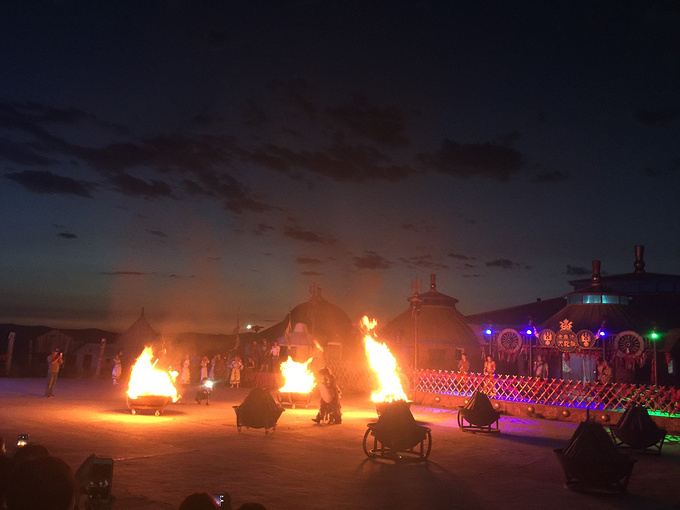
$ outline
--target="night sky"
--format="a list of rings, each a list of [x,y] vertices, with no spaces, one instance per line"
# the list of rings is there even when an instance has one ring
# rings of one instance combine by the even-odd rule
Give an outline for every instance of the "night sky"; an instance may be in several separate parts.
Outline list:
[[[385,323],[405,309],[416,277],[428,291],[430,273],[437,273],[437,290],[460,299],[458,310],[470,314],[563,295],[571,290],[567,281],[590,276],[592,259],[602,260],[603,275],[632,272],[635,244],[644,244],[647,272],[680,274],[680,5],[676,2],[481,2],[387,1],[22,1],[0,3],[0,322],[123,330],[142,313],[161,331],[232,332],[238,311],[242,322],[267,326],[284,319],[290,309],[309,298],[312,284],[356,321],[365,313]]]

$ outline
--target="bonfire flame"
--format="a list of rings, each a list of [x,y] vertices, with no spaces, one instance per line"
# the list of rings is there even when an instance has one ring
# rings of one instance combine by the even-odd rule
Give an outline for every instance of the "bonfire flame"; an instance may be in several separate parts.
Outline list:
[[[281,372],[285,380],[285,385],[278,391],[288,393],[310,393],[313,389],[315,385],[315,381],[313,373],[308,370],[308,366],[312,360],[310,357],[305,363],[300,363],[296,362],[289,356],[287,360],[280,365]]]
[[[396,361],[386,345],[377,341],[375,334],[372,330],[376,327],[377,323],[375,319],[369,320],[367,316],[362,317],[362,325],[365,332],[364,338],[365,348],[371,367],[377,374],[380,386],[380,391],[372,394],[371,398],[373,402],[390,402],[398,400],[407,400],[407,396],[404,392],[396,370]]]
[[[139,395],[158,395],[171,397],[174,403],[179,399],[174,383],[177,372],[168,372],[156,368],[157,360],[153,360],[153,351],[151,347],[147,346],[137,360],[132,369],[127,395],[132,399],[136,399]]]

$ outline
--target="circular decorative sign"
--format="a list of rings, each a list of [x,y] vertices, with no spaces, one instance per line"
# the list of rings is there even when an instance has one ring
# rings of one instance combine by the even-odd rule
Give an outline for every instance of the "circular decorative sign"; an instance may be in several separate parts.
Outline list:
[[[616,355],[620,357],[631,356],[639,356],[644,349],[644,341],[640,335],[632,331],[623,331],[617,335],[614,341],[617,351]]]
[[[579,346],[583,348],[590,348],[595,347],[596,343],[596,335],[589,330],[581,330],[576,334],[578,341]]]
[[[556,334],[550,329],[543,329],[538,336],[539,344],[543,347],[556,347]]]
[[[505,351],[513,353],[518,351],[521,347],[522,343],[522,339],[517,331],[513,329],[505,329],[500,332],[498,339],[498,345]]]
[[[575,333],[571,330],[562,330],[556,334],[556,344],[559,349],[564,352],[573,352],[578,346],[578,339]]]

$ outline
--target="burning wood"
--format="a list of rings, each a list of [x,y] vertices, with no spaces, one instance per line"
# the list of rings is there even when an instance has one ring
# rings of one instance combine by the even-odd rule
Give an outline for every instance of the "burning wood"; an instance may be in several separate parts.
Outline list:
[[[316,385],[315,381],[314,374],[308,370],[308,366],[311,362],[313,358],[309,358],[305,363],[300,363],[296,362],[289,356],[287,361],[281,363],[280,368],[285,381],[284,386],[278,391],[282,393],[310,393]]]
[[[153,353],[152,348],[147,346],[137,360],[132,369],[127,395],[130,399],[134,400],[144,396],[162,396],[169,397],[174,403],[179,399],[174,383],[176,372],[173,373],[156,368],[157,360],[153,360]]]
[[[361,325],[365,331],[364,340],[366,353],[369,359],[371,367],[377,374],[380,386],[380,391],[372,394],[371,398],[373,402],[390,402],[398,400],[407,400],[407,396],[404,392],[399,378],[397,372],[396,360],[385,344],[378,342],[374,332],[373,331],[377,324],[376,319],[370,320],[365,315],[362,320]]]

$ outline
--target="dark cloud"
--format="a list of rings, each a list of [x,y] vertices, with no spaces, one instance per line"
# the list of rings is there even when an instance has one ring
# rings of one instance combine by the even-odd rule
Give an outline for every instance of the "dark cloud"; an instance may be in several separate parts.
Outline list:
[[[19,165],[46,166],[53,164],[55,160],[40,155],[36,150],[35,144],[23,143],[14,143],[0,138],[0,159]]]
[[[163,198],[175,198],[170,187],[167,183],[157,180],[153,180],[149,183],[143,180],[132,176],[126,173],[113,175],[108,181],[114,188],[118,192],[128,196],[148,198],[150,199]]]
[[[537,183],[549,183],[562,182],[568,180],[568,175],[558,171],[552,171],[550,172],[544,172],[539,174],[532,179],[532,182]]]
[[[591,274],[591,270],[587,268],[575,266],[567,265],[566,268],[566,275],[571,275],[580,276],[589,275]]]
[[[380,269],[388,269],[393,264],[383,257],[372,251],[366,251],[364,256],[354,256],[354,266],[359,269],[369,269],[373,270]]]
[[[143,276],[149,274],[144,272],[130,271],[115,271],[113,272],[100,272],[99,274],[105,275],[118,276]]]
[[[332,244],[336,241],[331,238],[327,238],[323,236],[318,233],[311,231],[307,231],[302,229],[297,226],[287,226],[283,233],[284,236],[297,240],[311,243],[328,244]]]
[[[60,237],[66,239],[77,239],[77,235],[70,233],[64,232],[62,232],[57,234],[57,237]]]
[[[200,177],[212,173],[215,166],[227,164],[231,159],[229,150],[234,144],[232,137],[213,136],[205,135],[201,137],[195,137],[175,135],[164,135],[143,139],[138,142],[122,142],[110,144],[101,148],[73,147],[70,152],[73,156],[80,157],[96,170],[107,173],[116,172],[122,172],[132,167],[141,166],[147,166],[165,173],[172,171],[193,173]]]
[[[332,145],[324,150],[306,150],[296,151],[279,145],[267,144],[259,149],[251,151],[241,150],[239,154],[243,161],[260,165],[296,178],[300,178],[299,170],[303,170],[341,182],[363,182],[369,180],[385,180],[394,182],[404,178],[416,172],[412,167],[391,164],[388,156],[371,146],[345,143],[342,137],[336,137]]]
[[[28,171],[6,174],[4,177],[17,183],[33,193],[67,195],[74,195],[91,199],[90,184],[67,177],[60,176],[56,174],[46,171]]]
[[[374,106],[366,105],[366,99],[356,96],[354,104],[326,109],[326,114],[332,119],[348,129],[353,135],[373,142],[386,147],[399,148],[409,145],[409,141],[404,134],[406,123],[403,113],[398,108],[382,108]]]
[[[475,260],[475,257],[471,257],[463,254],[455,253],[449,253],[448,256],[454,259],[459,260],[464,260],[462,261],[469,260]]]
[[[670,123],[680,118],[680,108],[658,108],[660,109],[648,110],[639,110],[633,113],[635,119],[642,124],[649,126],[655,126],[664,127]]]
[[[410,223],[406,223],[401,225],[401,228],[404,230],[416,232],[420,232],[420,230],[414,225]]]
[[[265,234],[276,230],[276,228],[270,225],[268,225],[263,223],[259,223],[256,228],[255,230],[255,234],[259,235],[263,235]]]
[[[246,191],[242,189],[236,189],[241,193],[226,199],[224,205],[225,209],[235,214],[241,214],[246,211],[262,213],[271,210],[271,206],[248,195]]]
[[[314,271],[303,271],[299,274],[306,276],[321,276],[324,274]]]
[[[294,260],[297,264],[306,265],[316,265],[321,263],[322,262],[320,259],[311,257],[298,257]]]
[[[54,136],[45,129],[44,125],[51,126],[57,124],[75,125],[79,123],[87,122],[110,129],[119,134],[127,133],[127,129],[118,125],[100,122],[94,115],[88,114],[76,108],[60,109],[36,103],[14,103],[0,102],[0,126],[12,131],[27,134],[33,136],[36,150],[69,152],[74,147],[66,142],[61,138]]]
[[[450,267],[448,265],[433,261],[431,255],[421,255],[419,256],[414,256],[407,258],[400,258],[399,260],[404,263],[410,268],[419,267],[417,268],[436,269],[447,269]]]
[[[476,143],[462,144],[449,139],[444,139],[439,150],[431,154],[419,153],[415,159],[427,169],[436,171],[459,178],[484,177],[505,182],[524,167],[524,158],[522,154],[511,148],[490,143],[474,144]]]
[[[184,179],[181,183],[182,188],[187,194],[195,196],[205,196],[214,197],[215,193],[212,191],[203,187],[202,185],[193,180],[189,179]]]
[[[507,259],[498,259],[485,263],[486,267],[499,267],[505,269],[513,269],[521,267],[521,264],[512,261]]]
[[[147,230],[148,233],[152,235],[164,238],[167,238],[167,234],[161,231],[157,230]]]

